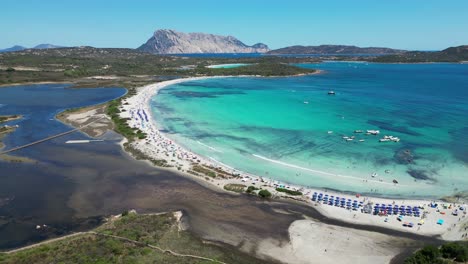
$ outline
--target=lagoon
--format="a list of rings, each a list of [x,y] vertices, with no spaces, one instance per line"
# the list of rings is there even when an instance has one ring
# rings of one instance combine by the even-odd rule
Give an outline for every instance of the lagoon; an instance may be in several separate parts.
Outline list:
[[[163,90],[152,101],[153,113],[159,124],[173,139],[188,149],[242,171],[294,184],[393,197],[428,197],[435,198],[468,190],[468,139],[466,135],[468,131],[468,77],[468,64],[382,64],[339,62],[328,62],[319,64],[305,64],[299,66],[322,69],[325,73],[309,76],[278,78],[227,78],[192,81],[173,85]],[[391,135],[401,138],[400,142],[378,142],[383,135]],[[379,136],[371,136],[353,131],[375,129],[382,131]],[[344,136],[355,137],[353,141],[342,140]],[[336,96],[328,96],[328,90],[335,90]]]

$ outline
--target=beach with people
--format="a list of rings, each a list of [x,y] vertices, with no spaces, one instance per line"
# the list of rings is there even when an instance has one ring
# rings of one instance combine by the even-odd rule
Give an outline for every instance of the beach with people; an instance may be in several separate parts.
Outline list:
[[[146,138],[129,143],[131,147],[140,151],[148,158],[155,160],[164,160],[168,168],[186,176],[201,180],[223,191],[227,185],[251,186],[268,190],[274,198],[287,199],[307,204],[317,210],[326,217],[355,224],[370,225],[428,236],[437,236],[447,240],[455,240],[466,239],[468,222],[466,216],[467,208],[463,201],[451,203],[433,199],[404,199],[400,197],[397,199],[365,195],[358,193],[344,193],[326,189],[306,187],[255,175],[238,170],[211,158],[203,156],[186,149],[172,139],[170,135],[161,128],[152,114],[150,103],[153,97],[157,95],[160,90],[177,83],[220,77],[192,77],[161,82],[138,88],[136,94],[123,99],[120,116],[128,119],[129,126],[140,130],[146,134]],[[222,171],[222,177],[206,177],[193,173],[193,166],[211,168],[217,171]],[[297,191],[300,195],[291,195],[283,190]]]

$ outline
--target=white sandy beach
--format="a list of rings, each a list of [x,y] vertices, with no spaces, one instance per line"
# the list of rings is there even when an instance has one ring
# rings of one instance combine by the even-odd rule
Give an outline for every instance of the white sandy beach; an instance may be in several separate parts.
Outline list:
[[[208,182],[221,189],[227,184],[231,183],[247,185],[253,185],[267,189],[276,197],[292,198],[278,192],[274,189],[281,185],[290,190],[299,190],[305,195],[294,197],[315,208],[320,212],[328,217],[357,224],[378,226],[396,230],[431,236],[437,235],[447,240],[454,240],[467,239],[466,235],[468,223],[466,215],[466,204],[451,204],[438,201],[420,200],[401,200],[362,196],[358,197],[354,195],[296,186],[260,177],[236,170],[226,165],[211,159],[200,156],[185,149],[171,139],[157,128],[156,121],[151,115],[150,102],[151,98],[164,88],[170,85],[182,82],[211,78],[221,78],[219,77],[199,77],[171,80],[145,86],[137,89],[137,94],[125,99],[121,109],[121,117],[129,119],[128,124],[132,127],[138,128],[148,135],[145,140],[138,140],[132,143],[132,147],[138,149],[153,159],[165,159],[173,168],[171,169],[199,179],[201,178],[187,173],[193,163],[202,164],[219,168],[229,173],[237,173],[241,176],[228,179],[209,179]],[[401,221],[397,220],[398,214],[383,216],[361,213],[362,206],[354,210],[332,205],[311,201],[311,196],[315,192],[360,202],[364,205],[369,204],[373,206],[377,204],[419,207],[421,213],[420,217],[405,215]],[[429,206],[433,201],[439,205],[433,208]],[[414,223],[413,227],[402,226],[406,223]],[[438,220],[443,220],[443,225],[437,224]],[[422,216],[425,222],[420,225]],[[461,206],[465,210],[459,210]],[[452,215],[456,211],[458,215]]]

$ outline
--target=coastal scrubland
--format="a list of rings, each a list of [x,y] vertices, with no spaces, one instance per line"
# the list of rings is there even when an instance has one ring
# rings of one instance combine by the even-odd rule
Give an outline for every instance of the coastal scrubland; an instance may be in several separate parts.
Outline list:
[[[119,217],[111,217],[106,223],[92,231],[80,233],[60,239],[19,250],[8,253],[0,254],[0,263],[155,263],[267,263],[261,260],[247,255],[238,251],[237,249],[205,242],[188,231],[183,229],[179,213],[169,213],[142,215],[131,212],[125,212]]]
[[[128,88],[140,86],[160,80],[157,76],[201,76],[224,75],[244,75],[281,76],[313,73],[314,70],[296,67],[288,64],[294,63],[317,62],[315,58],[286,58],[269,56],[252,58],[194,58],[175,56],[167,56],[145,53],[130,49],[79,47],[74,48],[65,48],[41,50],[29,50],[0,54],[0,85],[4,85],[20,83],[45,82],[73,82],[76,87],[119,86]],[[241,69],[212,69],[204,67],[213,64],[222,64],[224,63],[247,63],[252,64]]]

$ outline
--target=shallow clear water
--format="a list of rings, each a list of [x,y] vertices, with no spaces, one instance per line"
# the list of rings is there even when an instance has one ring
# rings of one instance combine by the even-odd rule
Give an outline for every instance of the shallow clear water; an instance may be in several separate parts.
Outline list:
[[[300,77],[276,78],[229,78],[200,80],[173,85],[161,91],[152,101],[154,115],[162,129],[168,131],[171,137],[189,149],[240,170],[290,183],[348,191],[396,196],[439,197],[468,189],[468,104],[468,64],[376,64],[343,62],[300,66],[326,70],[323,74]],[[382,133],[378,136],[367,136],[353,131],[378,128]],[[377,142],[384,135],[392,135],[401,138],[401,142]],[[343,141],[342,136],[356,136],[352,142]],[[326,95],[329,90],[335,90],[336,96]],[[370,177],[375,172],[379,175]]]

